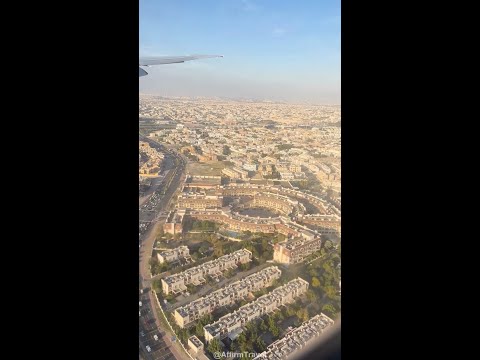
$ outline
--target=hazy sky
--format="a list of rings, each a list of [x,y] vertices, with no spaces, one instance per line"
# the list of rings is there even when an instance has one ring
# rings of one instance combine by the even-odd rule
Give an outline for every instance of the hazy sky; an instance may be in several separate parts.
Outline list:
[[[203,59],[179,64],[161,65],[148,68],[149,75],[139,78],[139,88],[141,93],[152,93],[169,96],[217,96],[254,98],[325,104],[340,104],[340,0],[144,0],[140,0],[140,56],[206,54],[221,54],[225,58]]]

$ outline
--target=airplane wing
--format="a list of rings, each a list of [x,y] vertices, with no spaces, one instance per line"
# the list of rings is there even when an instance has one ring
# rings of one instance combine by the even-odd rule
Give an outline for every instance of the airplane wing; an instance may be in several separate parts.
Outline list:
[[[143,57],[139,58],[139,66],[146,66],[167,64],[180,63],[187,61],[199,59],[208,58],[223,57],[223,55],[191,55],[187,56],[165,56],[147,57]],[[139,77],[144,76],[148,74],[143,68],[139,68]]]

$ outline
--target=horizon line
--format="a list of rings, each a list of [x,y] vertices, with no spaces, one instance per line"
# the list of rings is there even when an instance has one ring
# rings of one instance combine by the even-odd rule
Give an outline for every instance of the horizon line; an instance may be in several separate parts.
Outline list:
[[[139,95],[159,96],[168,99],[174,99],[183,98],[193,100],[201,98],[206,99],[212,100],[216,100],[220,99],[233,101],[240,102],[250,101],[257,102],[267,102],[284,104],[295,105],[303,105],[326,106],[341,106],[341,103],[315,103],[306,101],[304,102],[294,102],[286,100],[259,99],[251,98],[244,97],[244,98],[240,97],[236,98],[237,97],[217,96],[182,96],[164,95],[156,93],[151,93],[139,92]]]

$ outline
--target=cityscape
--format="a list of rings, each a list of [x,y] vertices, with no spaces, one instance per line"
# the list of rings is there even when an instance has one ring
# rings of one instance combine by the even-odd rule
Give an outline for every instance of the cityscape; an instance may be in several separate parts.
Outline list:
[[[334,358],[340,358],[341,298],[341,173],[341,2],[337,0],[309,1],[265,0],[215,0],[193,1],[140,0],[139,27],[139,358],[146,360],[213,360],[237,358],[286,360],[306,359],[312,348],[316,359],[319,353],[335,351]]]
[[[175,97],[141,93],[139,99],[139,348],[140,359],[222,359],[244,355],[256,359],[288,359],[331,330],[341,317],[341,105],[296,104],[288,102],[207,97]]]

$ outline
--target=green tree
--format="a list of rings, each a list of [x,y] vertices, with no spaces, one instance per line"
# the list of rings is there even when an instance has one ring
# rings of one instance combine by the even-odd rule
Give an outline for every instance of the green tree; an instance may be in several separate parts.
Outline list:
[[[270,329],[270,330],[272,334],[275,338],[279,336],[280,332],[280,331],[276,325],[274,327]]]
[[[324,286],[331,285],[334,281],[334,276],[333,274],[326,271],[322,274],[322,278]]]
[[[337,312],[335,308],[332,304],[328,303],[329,304],[325,304],[322,308],[322,313],[323,311],[326,315],[334,318],[335,317]]]
[[[327,296],[329,298],[334,300],[338,298],[337,291],[335,287],[333,286],[328,286],[324,289]]]
[[[247,332],[247,336],[250,338],[256,338],[257,330],[257,329],[254,322],[252,321],[253,322],[249,322],[246,326]]]
[[[309,301],[309,302],[313,304],[317,302],[317,298],[318,299],[316,294],[315,293],[315,292],[310,289],[307,292],[307,298]]]
[[[268,240],[266,239],[262,239],[261,244],[262,253],[267,252],[270,248],[269,243],[268,245]]]
[[[312,287],[316,288],[320,287],[321,284],[320,283],[319,279],[316,277],[312,277],[312,282],[311,280]]]
[[[328,260],[324,262],[322,266],[325,271],[326,272],[330,274],[334,273],[334,265],[332,261],[330,260]]]
[[[318,273],[315,267],[311,264],[309,265],[308,266],[307,272],[310,277],[314,277],[318,276]]]
[[[187,329],[180,329],[176,332],[179,339],[182,343],[186,343],[189,337],[189,333]]]
[[[267,325],[266,325],[264,320],[262,319],[259,325],[260,331],[262,332],[266,332],[268,328],[267,329]]]
[[[249,345],[247,336],[245,332],[242,332],[237,338],[236,340],[238,344],[238,348],[240,351],[241,352],[245,352],[249,350]]]
[[[223,246],[221,245],[217,246],[214,246],[214,255],[219,257],[224,255]]]
[[[336,265],[341,262],[341,258],[337,253],[333,253],[331,256],[331,258],[335,265]]]
[[[280,331],[279,330],[277,326],[273,317],[271,316],[269,316],[268,319],[269,330],[275,338],[276,337],[278,336]]]
[[[301,308],[296,312],[296,316],[298,317],[301,322],[307,321],[309,317],[308,312],[306,308]]]
[[[218,339],[217,338],[213,338],[208,344],[207,350],[211,353],[213,354],[218,352],[222,352],[222,348]]]
[[[195,333],[197,337],[200,337],[204,335],[203,324],[200,322],[198,322],[195,327]]]
[[[255,343],[257,352],[262,352],[266,349],[266,345],[262,338],[261,337],[257,337]]]
[[[275,326],[275,322],[272,316],[269,315],[267,318],[267,322],[269,329],[273,328]]]
[[[162,289],[161,280],[157,278],[152,281],[152,289],[157,293],[161,293],[162,291]]]
[[[241,270],[244,271],[248,270],[250,267],[250,263],[243,263],[245,264],[241,264],[240,267]]]
[[[158,263],[158,260],[156,256],[154,256],[149,259],[149,264],[152,268],[154,266]]]
[[[274,321],[278,321],[283,320],[283,316],[281,312],[282,311],[277,311],[273,314],[272,318],[273,316]]]

